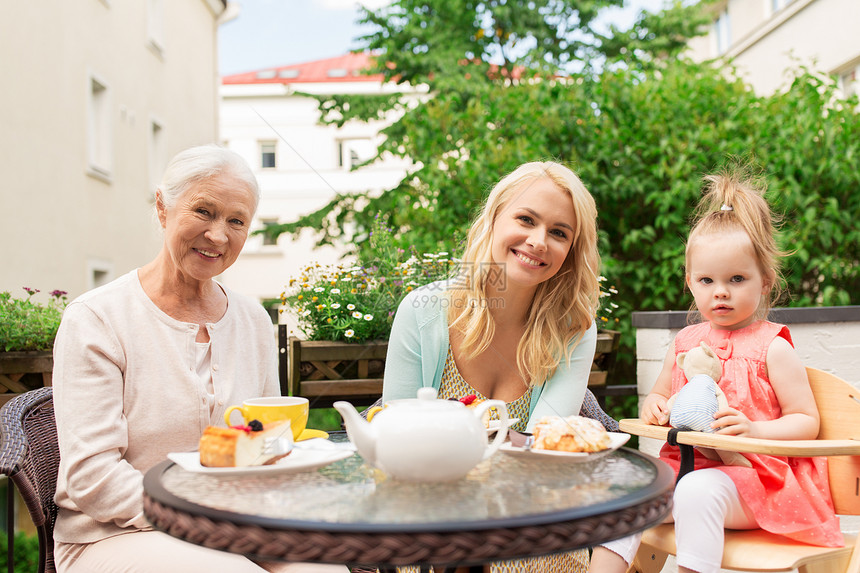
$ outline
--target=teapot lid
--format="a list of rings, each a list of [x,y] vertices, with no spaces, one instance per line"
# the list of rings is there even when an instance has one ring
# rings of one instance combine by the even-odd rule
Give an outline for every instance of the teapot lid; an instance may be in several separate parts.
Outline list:
[[[417,400],[435,400],[437,396],[437,392],[435,388],[431,387],[423,387],[418,389],[417,394]]]

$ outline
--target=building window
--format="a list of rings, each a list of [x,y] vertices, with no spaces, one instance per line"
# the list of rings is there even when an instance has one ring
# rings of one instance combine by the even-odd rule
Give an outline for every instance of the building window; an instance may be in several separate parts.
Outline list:
[[[839,80],[839,85],[846,99],[854,95],[860,94],[860,69],[860,65],[857,66],[841,74]]]
[[[110,178],[112,162],[112,131],[110,111],[110,90],[105,82],[90,75],[88,84],[88,123],[87,127],[88,159],[90,173],[103,178]]]
[[[276,168],[276,142],[260,142],[261,163],[261,167],[265,169],[268,168]]]
[[[157,188],[167,164],[166,149],[164,130],[161,122],[155,119],[151,119],[150,124],[149,157],[149,164],[150,186],[153,191]]]
[[[277,245],[277,239],[273,238],[267,234],[262,234],[262,244],[265,246]],[[277,224],[279,219],[275,218],[261,218],[260,222],[263,228],[265,228],[270,225]]]
[[[101,286],[110,282],[113,278],[113,274],[112,265],[108,262],[101,260],[88,260],[88,290]]]
[[[715,46],[717,55],[723,55],[728,51],[731,39],[729,15],[727,8],[721,11],[719,16],[715,22],[713,32],[715,40]]]
[[[371,139],[367,138],[359,139],[347,139],[338,141],[338,166],[345,169],[350,169],[373,158],[376,154],[377,150]]]
[[[791,4],[795,0],[771,0],[771,4],[772,14]]]
[[[147,0],[147,31],[148,39],[151,45],[160,55],[164,50],[164,8],[162,0]]]

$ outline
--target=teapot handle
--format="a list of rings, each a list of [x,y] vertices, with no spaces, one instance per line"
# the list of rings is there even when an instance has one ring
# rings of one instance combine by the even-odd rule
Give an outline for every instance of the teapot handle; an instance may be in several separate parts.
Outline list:
[[[489,408],[495,407],[499,413],[500,422],[500,426],[492,443],[485,450],[482,460],[486,460],[496,452],[506,439],[508,434],[507,430],[508,426],[508,415],[506,403],[501,400],[487,400],[477,406],[475,413],[480,419]]]

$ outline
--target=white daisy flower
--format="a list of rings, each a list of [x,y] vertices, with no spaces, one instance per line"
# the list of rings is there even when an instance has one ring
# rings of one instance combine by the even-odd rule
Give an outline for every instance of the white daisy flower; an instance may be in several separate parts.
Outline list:
[[[352,329],[348,329],[345,333],[345,337],[350,338],[354,336],[354,332]]]
[[[355,309],[356,308],[354,304],[351,303],[347,305],[347,309],[351,311]]]
[[[365,314],[363,317],[365,321],[372,321],[373,319],[373,315],[369,314]]]
[[[356,311],[352,313],[352,317],[355,318],[359,319],[363,317],[362,313]]]
[[[331,306],[332,309],[338,309],[342,306],[338,303],[333,303]]]

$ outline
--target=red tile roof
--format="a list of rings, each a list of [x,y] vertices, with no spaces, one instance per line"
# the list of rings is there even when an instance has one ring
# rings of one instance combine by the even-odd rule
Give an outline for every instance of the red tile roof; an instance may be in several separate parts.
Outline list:
[[[368,75],[362,74],[361,70],[369,66],[370,55],[366,53],[349,53],[342,56],[303,63],[258,70],[221,77],[222,84],[254,84],[277,83],[281,84],[339,82],[382,82],[382,74]]]

